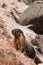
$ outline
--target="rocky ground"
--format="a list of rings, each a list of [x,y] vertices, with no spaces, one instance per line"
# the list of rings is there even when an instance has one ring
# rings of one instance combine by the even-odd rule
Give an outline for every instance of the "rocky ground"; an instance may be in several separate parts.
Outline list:
[[[21,16],[22,14],[27,8],[32,7],[29,5],[33,5],[32,4],[34,1],[35,0],[31,1],[33,0],[27,1],[29,0],[25,1],[27,0],[19,0],[21,1],[17,0],[0,0],[0,65],[43,65],[43,35],[40,34],[39,36],[36,32],[35,34],[35,31],[29,29],[29,27],[32,25],[25,25],[27,26],[20,25],[21,20],[18,24],[16,18],[19,20],[20,18],[20,16],[23,17]],[[36,56],[35,60],[32,59],[24,55],[24,53],[22,53],[16,50],[13,45],[14,45],[14,37],[11,32],[12,32],[13,28],[14,30],[15,28],[20,29],[22,30],[25,36],[28,43],[30,43],[34,42],[36,45],[38,41],[39,46],[41,50],[42,54],[41,53],[36,51],[36,55]],[[37,46],[38,45],[34,46],[34,44],[32,45],[35,49],[36,50]],[[43,5],[42,8],[43,9]],[[43,12],[43,10],[41,11]],[[36,5],[35,6],[36,8]]]

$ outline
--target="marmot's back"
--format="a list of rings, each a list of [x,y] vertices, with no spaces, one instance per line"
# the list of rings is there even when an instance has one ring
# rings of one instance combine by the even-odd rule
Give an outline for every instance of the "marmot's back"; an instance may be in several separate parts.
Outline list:
[[[36,53],[33,47],[29,44],[28,44],[25,50],[26,51],[26,55],[29,56],[29,57],[34,59],[34,58],[36,55]]]

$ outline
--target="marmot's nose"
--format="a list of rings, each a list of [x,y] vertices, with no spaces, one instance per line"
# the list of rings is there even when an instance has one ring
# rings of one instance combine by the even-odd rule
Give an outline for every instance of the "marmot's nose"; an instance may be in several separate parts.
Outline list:
[[[19,37],[17,36],[21,36],[19,35],[23,32],[19,29],[13,29],[12,32],[13,35]]]

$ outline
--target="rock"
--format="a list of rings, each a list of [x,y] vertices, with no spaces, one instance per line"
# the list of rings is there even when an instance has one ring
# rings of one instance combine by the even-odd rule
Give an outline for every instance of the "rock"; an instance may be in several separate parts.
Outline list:
[[[39,63],[38,65],[43,65],[43,63]]]
[[[20,0],[22,1],[28,5],[32,3],[34,1],[30,0]]]
[[[43,35],[39,35],[39,37],[40,37],[37,41],[40,47],[40,49],[43,55]]]
[[[41,17],[36,18],[32,20],[31,20],[29,24],[33,24],[34,25],[29,28],[38,34],[43,34],[43,16],[39,16]]]
[[[25,7],[21,5],[24,5],[24,3],[23,2],[19,2],[17,0],[11,0],[11,1],[10,0],[1,0],[1,2],[0,2],[0,22],[1,24],[0,24],[0,30],[1,32],[0,32],[0,65],[35,65],[34,61],[32,59],[26,57],[26,56],[25,57],[24,54],[17,51],[16,49],[13,47],[13,42],[12,43],[13,36],[11,32],[12,31],[12,29],[15,29],[16,28],[16,29],[21,29],[23,31],[24,35],[25,35],[27,42],[29,42],[30,43],[33,38],[33,40],[36,40],[36,38],[38,35],[35,33],[32,30],[28,29],[26,26],[23,26],[18,24],[13,16],[10,12],[13,12],[13,8],[17,9],[18,11],[20,11],[20,13],[23,12],[29,6],[25,5]],[[36,5],[35,6],[33,6],[33,8],[36,7],[36,10],[38,8],[40,9],[40,6],[39,5],[37,5],[38,7],[36,7]],[[3,4],[1,2],[3,2],[4,1],[4,3],[5,3],[3,8]],[[15,14],[16,17],[16,14],[15,14],[15,9],[13,14]],[[41,11],[43,11],[41,8]],[[39,11],[38,9],[37,11]],[[30,14],[31,12],[29,12]],[[19,16],[18,14],[17,15]],[[5,5],[5,4],[7,4]],[[6,6],[6,5],[8,5]],[[19,9],[21,9],[19,10]],[[33,9],[32,10],[33,11]],[[32,17],[34,17],[32,16]],[[22,18],[21,19],[22,20]],[[43,5],[43,4],[42,4]],[[32,5],[31,5],[32,6]],[[43,12],[42,13],[43,13]],[[37,14],[37,13],[36,13]],[[30,19],[30,18],[29,19]],[[3,23],[2,22],[3,22]],[[4,28],[3,28],[4,27]],[[41,62],[42,62],[42,61]]]
[[[43,15],[43,11],[42,13],[43,9],[43,2],[39,2],[41,1],[34,3],[30,5],[31,6],[27,8],[20,16],[20,18],[18,22],[19,23],[23,25],[27,25],[31,22],[33,22],[31,21],[37,18],[38,18]],[[41,6],[41,10],[40,8]]]
[[[29,28],[38,34],[43,34],[43,1],[36,1],[38,2],[34,2],[34,3],[29,6],[31,7],[29,7],[21,14],[19,20],[17,17],[17,23],[18,23],[25,26],[28,25],[33,25],[27,28]]]
[[[34,2],[39,1],[43,1],[41,0],[17,0],[20,2],[21,1],[28,5],[32,4]]]
[[[41,63],[43,63],[43,54],[42,54],[37,51],[36,52],[36,56],[35,60],[36,64]]]

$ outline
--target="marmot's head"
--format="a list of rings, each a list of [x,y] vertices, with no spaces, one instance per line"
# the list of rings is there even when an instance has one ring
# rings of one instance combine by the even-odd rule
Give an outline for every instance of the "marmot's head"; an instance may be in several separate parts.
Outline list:
[[[12,33],[15,37],[20,37],[22,33],[23,36],[23,34],[22,30],[18,29],[14,29],[13,28]]]

